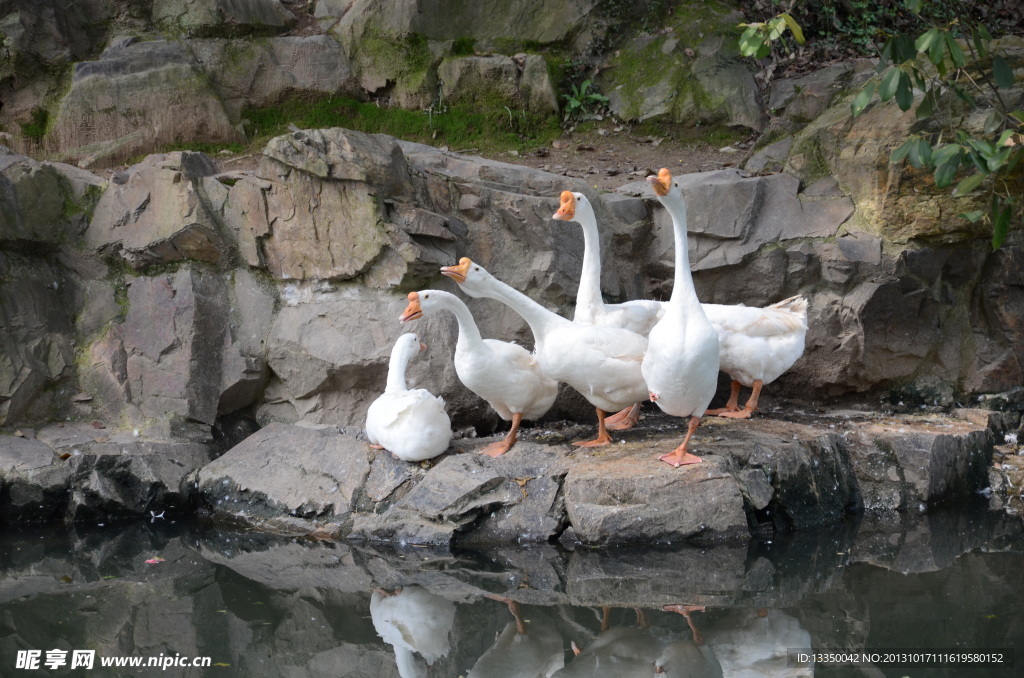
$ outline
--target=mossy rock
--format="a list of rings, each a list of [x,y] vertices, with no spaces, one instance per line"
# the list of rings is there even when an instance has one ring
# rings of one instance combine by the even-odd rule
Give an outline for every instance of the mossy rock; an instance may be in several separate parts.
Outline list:
[[[620,50],[598,82],[602,91],[610,97],[609,107],[614,114],[626,120],[643,120],[663,116],[676,123],[741,125],[759,131],[763,126],[763,114],[757,99],[757,87],[750,69],[738,56],[735,28],[742,18],[733,8],[723,2],[683,4],[667,19],[665,28],[655,34],[642,34]]]

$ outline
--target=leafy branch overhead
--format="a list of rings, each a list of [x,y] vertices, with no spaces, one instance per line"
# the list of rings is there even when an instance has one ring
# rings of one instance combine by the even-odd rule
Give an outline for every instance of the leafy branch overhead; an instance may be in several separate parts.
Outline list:
[[[922,11],[932,7],[923,0],[905,0],[906,16],[913,16],[924,31],[892,30],[885,32],[879,27],[877,34],[886,37],[878,53],[877,77],[868,82],[851,103],[853,117],[861,116],[873,101],[894,101],[903,112],[913,109],[923,131],[912,135],[891,153],[891,163],[905,162],[930,172],[938,189],[953,187],[952,196],[977,198],[984,192],[986,209],[968,211],[958,216],[973,222],[985,221],[991,225],[993,248],[1001,247],[1012,223],[1020,223],[1024,210],[1022,178],[1017,169],[1024,151],[1024,112],[1007,103],[1020,98],[1008,96],[1016,83],[1015,73],[986,26],[966,10],[961,17],[928,23]],[[787,27],[799,43],[804,39],[799,27],[789,14],[781,14],[765,22],[739,25],[745,29],[738,42],[741,54],[762,58],[770,53],[772,42],[781,39]],[[972,124],[972,112],[989,110],[982,124]]]

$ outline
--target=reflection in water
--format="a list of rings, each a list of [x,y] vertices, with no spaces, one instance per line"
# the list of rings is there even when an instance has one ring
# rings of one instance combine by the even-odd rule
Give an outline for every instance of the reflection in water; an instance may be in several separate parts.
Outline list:
[[[410,585],[392,593],[378,589],[372,592],[370,604],[370,613],[375,630],[382,639],[394,648],[397,666],[401,678],[426,678],[427,668],[450,651],[449,634],[454,624],[455,604],[416,585]]]
[[[845,678],[849,676],[1014,676],[1013,669],[801,666],[786,665],[786,649],[943,648],[1012,648],[1024,659],[1024,624],[1017,608],[1024,590],[1024,543],[1019,522],[998,514],[960,512],[895,523],[872,519],[818,536],[803,534],[766,541],[695,548],[563,551],[555,547],[451,553],[422,549],[380,549],[341,543],[308,542],[169,525],[135,524],[72,532],[5,531],[0,534],[0,675],[22,675],[13,668],[18,650],[94,649],[99,657],[210,656],[216,666],[206,669],[175,667],[159,673],[165,677],[236,676],[266,678],[559,676],[746,676]],[[24,675],[87,676],[156,675],[143,673],[63,670]]]

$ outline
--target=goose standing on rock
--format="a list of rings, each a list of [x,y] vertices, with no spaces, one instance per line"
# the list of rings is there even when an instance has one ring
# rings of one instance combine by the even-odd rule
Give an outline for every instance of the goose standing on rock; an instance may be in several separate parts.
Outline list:
[[[503,302],[523,317],[530,326],[536,341],[535,354],[543,372],[556,381],[569,384],[596,407],[598,422],[598,436],[593,440],[574,444],[589,447],[611,444],[612,440],[605,427],[605,411],[616,411],[640,401],[647,392],[640,368],[648,341],[638,334],[620,328],[579,325],[548,310],[522,293],[495,278],[481,266],[464,257],[457,266],[442,267],[441,272],[455,280],[464,292],[473,297],[487,297]]]
[[[732,392],[727,406],[705,413],[735,418],[749,418],[756,409],[762,385],[771,383],[789,369],[803,353],[807,322],[807,300],[800,295],[765,307],[701,303],[701,307],[718,334],[720,345],[720,369],[732,378]],[[664,313],[667,302],[636,300],[615,304],[605,304],[601,295],[600,238],[593,206],[582,193],[565,191],[560,196],[561,204],[553,219],[579,223],[584,234],[584,253],[574,323],[617,326],[648,336],[651,329]],[[639,407],[635,406],[606,419],[606,425],[612,430],[629,428],[636,423]],[[754,390],[743,410],[738,407],[738,397],[742,385]]]
[[[687,446],[716,391],[719,366],[719,341],[717,333],[705,314],[695,292],[689,262],[685,204],[678,183],[674,181],[668,169],[663,168],[656,177],[647,177],[658,198],[667,209],[672,219],[675,243],[675,268],[672,294],[663,316],[650,332],[648,349],[642,363],[642,373],[650,392],[650,399],[669,415],[691,418],[683,443],[670,454],[663,455],[659,459],[673,466],[698,463],[702,460],[687,451]]]
[[[708,411],[707,414],[733,418],[749,418],[756,409],[762,386],[771,383],[789,369],[804,352],[808,303],[803,296],[794,296],[765,308],[704,304],[706,313],[719,334],[721,370],[732,378],[730,398],[725,407]],[[738,397],[742,385],[753,389],[743,409],[738,407]]]
[[[372,403],[367,411],[366,432],[371,443],[376,447],[386,449],[399,459],[406,461],[421,461],[435,457],[446,450],[452,438],[450,419],[445,411],[443,400],[424,389],[408,389],[405,376],[409,361],[421,350],[426,348],[412,332],[400,336],[392,349],[385,392]]]
[[[549,410],[557,395],[557,382],[543,373],[535,356],[521,346],[493,339],[483,339],[468,307],[459,299],[448,292],[428,289],[408,294],[409,303],[399,320],[404,324],[439,310],[447,310],[455,316],[459,329],[454,358],[456,374],[466,387],[488,402],[501,418],[513,424],[504,440],[494,443],[482,450],[483,454],[494,457],[504,454],[515,444],[522,419],[538,419]]]
[[[575,222],[581,226],[584,238],[584,253],[573,321],[578,324],[617,327],[623,328],[646,337],[663,312],[663,304],[652,300],[636,300],[615,304],[605,304],[601,292],[600,237],[593,206],[583,193],[563,191],[560,197],[560,206],[552,218],[556,220]],[[606,419],[606,427],[611,430],[624,430],[635,426],[639,417],[639,402]]]

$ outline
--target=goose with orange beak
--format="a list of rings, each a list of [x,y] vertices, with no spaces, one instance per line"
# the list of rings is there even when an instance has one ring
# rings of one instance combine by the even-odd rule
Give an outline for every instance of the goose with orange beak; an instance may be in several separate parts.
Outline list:
[[[444,401],[424,389],[408,389],[406,381],[406,372],[409,361],[425,348],[414,333],[407,333],[398,338],[392,350],[385,391],[369,406],[365,426],[368,439],[373,446],[386,449],[397,458],[406,461],[421,461],[435,457],[446,450],[452,437],[450,420],[444,408]]]
[[[598,435],[594,440],[575,443],[581,446],[596,446],[610,444],[612,440],[605,425],[605,412],[619,410],[639,401],[648,393],[639,369],[648,341],[638,334],[619,328],[580,325],[551,312],[524,294],[495,278],[481,266],[463,257],[457,266],[442,267],[441,272],[455,280],[466,294],[473,297],[487,297],[503,302],[523,317],[530,326],[536,341],[535,355],[543,372],[555,381],[568,383],[596,407],[598,420]]]
[[[485,400],[504,420],[512,422],[511,429],[504,439],[487,446],[480,452],[494,458],[509,451],[517,440],[517,433],[523,419],[539,419],[549,410],[557,395],[557,382],[544,374],[535,356],[521,346],[493,339],[484,339],[467,305],[451,293],[430,289],[407,294],[408,305],[399,319],[403,324],[442,311],[450,312],[455,316],[459,329],[453,363],[460,381],[470,390]]]
[[[663,304],[652,300],[636,300],[615,304],[605,304],[601,292],[600,235],[593,205],[582,192],[563,191],[560,196],[560,206],[551,219],[576,223],[582,228],[584,239],[584,254],[573,322],[584,325],[619,327],[646,336],[663,313]],[[606,425],[609,430],[626,430],[638,424],[640,407],[637,403],[606,419]]]
[[[642,373],[650,392],[650,399],[668,414],[690,418],[688,430],[682,443],[671,453],[661,456],[660,460],[676,467],[700,462],[701,458],[688,452],[688,445],[703,415],[716,392],[719,367],[719,341],[717,332],[704,313],[693,285],[689,261],[685,203],[679,186],[667,169],[662,169],[657,176],[648,179],[658,199],[667,209],[672,219],[675,243],[675,268],[672,294],[663,316],[650,332],[648,349],[642,363]]]

